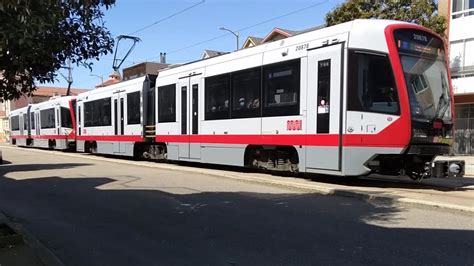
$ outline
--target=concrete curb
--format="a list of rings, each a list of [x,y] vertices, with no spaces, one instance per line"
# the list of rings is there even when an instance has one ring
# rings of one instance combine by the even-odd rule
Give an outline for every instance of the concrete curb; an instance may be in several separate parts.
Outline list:
[[[13,222],[0,210],[0,222],[5,223],[15,230],[23,236],[24,244],[30,248],[34,255],[43,265],[54,266],[63,266],[64,264],[57,258],[53,252],[46,247],[37,239],[35,237],[32,233],[20,224]]]
[[[75,153],[68,153],[55,151],[32,149],[32,151],[50,154],[53,153],[60,153],[61,155],[85,159],[115,163],[125,163],[130,165],[167,170],[209,175],[241,181],[259,184],[271,185],[288,188],[325,195],[334,195],[354,198],[366,201],[373,201],[383,203],[416,205],[437,208],[448,209],[454,211],[474,213],[474,207],[461,206],[459,205],[442,203],[404,197],[376,192],[346,189],[347,188],[335,188],[314,184],[301,182],[295,182],[279,180],[274,178],[264,177],[263,174],[255,173],[245,173],[246,177],[241,173],[235,173],[224,170],[207,169],[201,168],[154,162],[140,161],[133,161],[125,159],[101,157],[94,155]],[[7,146],[2,147],[13,149],[23,149],[17,147]]]

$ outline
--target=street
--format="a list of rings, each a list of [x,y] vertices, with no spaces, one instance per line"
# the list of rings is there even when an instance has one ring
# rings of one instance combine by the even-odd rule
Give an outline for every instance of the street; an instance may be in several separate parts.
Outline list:
[[[7,164],[0,166],[0,208],[12,221],[25,227],[65,265],[329,265],[362,265],[373,264],[396,265],[474,265],[474,219],[472,214],[433,208],[427,208],[366,201],[354,198],[311,193],[306,190],[209,175],[200,168],[193,172],[143,167],[120,159],[97,160],[91,155],[70,156],[64,153],[29,149],[5,148],[2,155]]]

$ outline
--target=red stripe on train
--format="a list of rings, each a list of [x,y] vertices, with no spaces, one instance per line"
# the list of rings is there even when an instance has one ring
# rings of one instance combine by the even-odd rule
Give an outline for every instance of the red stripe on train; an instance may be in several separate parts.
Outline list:
[[[25,139],[29,138],[29,136],[23,135],[14,135],[10,136],[11,138],[12,139]]]
[[[92,141],[118,141],[137,142],[143,142],[144,140],[142,136],[140,135],[83,135],[79,136],[76,136],[77,140]]]
[[[52,139],[65,140],[69,139],[74,140],[65,135],[31,135],[31,138],[34,139]]]

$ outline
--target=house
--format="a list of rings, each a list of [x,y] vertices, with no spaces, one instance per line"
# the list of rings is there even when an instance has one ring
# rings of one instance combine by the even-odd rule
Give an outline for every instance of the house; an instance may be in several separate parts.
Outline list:
[[[252,36],[248,36],[244,43],[242,47],[242,49],[253,47],[261,44],[263,40],[263,38],[256,37]]]
[[[448,23],[447,35],[449,47],[448,52],[452,80],[451,80],[454,92],[455,110],[455,143],[454,152],[460,154],[474,154],[474,31],[470,25],[474,25],[474,1],[450,0],[440,0],[438,6],[439,14],[446,16]]]
[[[212,50],[204,50],[203,54],[201,55],[201,59],[205,59],[221,55],[226,54],[229,52],[224,52]]]
[[[318,26],[299,31],[290,30],[286,29],[279,28],[275,28],[263,38],[260,38],[252,36],[247,37],[247,38],[243,45],[243,49],[266,43],[280,40],[293,36],[311,31],[326,27],[323,24],[322,26]]]

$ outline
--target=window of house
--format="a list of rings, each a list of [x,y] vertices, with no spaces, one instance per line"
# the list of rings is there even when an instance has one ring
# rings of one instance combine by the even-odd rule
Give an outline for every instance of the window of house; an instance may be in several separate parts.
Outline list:
[[[450,56],[449,54],[450,62],[450,66],[453,76],[456,76],[462,73],[458,73],[461,72],[474,69],[474,39],[467,39],[450,43]]]
[[[453,71],[458,70],[462,67],[463,63],[464,51],[464,45],[463,41],[459,42],[454,42],[450,43],[450,67]]]
[[[260,106],[261,98],[261,67],[255,68],[238,72],[232,73],[232,110],[231,117],[233,118],[256,117],[260,116],[261,104]]]
[[[73,128],[72,120],[71,118],[71,114],[69,108],[63,107],[61,107],[61,127],[69,128]]]
[[[140,106],[141,108],[140,99],[140,91],[136,91],[138,92],[128,93],[127,96],[127,124],[130,125],[135,124],[139,124],[141,123],[140,114]]]
[[[474,39],[470,39],[465,41],[464,63],[464,67],[467,68],[474,68]]]
[[[230,74],[224,74],[217,76],[209,77],[205,78],[205,119],[208,120],[222,119],[226,119],[230,118]]]
[[[263,116],[295,115],[299,114],[300,79],[300,59],[266,66],[263,67],[263,94],[264,99],[263,112]]]
[[[170,85],[158,87],[158,123],[171,122],[176,122],[176,87],[175,83]]]
[[[400,113],[398,100],[398,96],[394,80],[393,73],[388,57],[384,55],[378,55],[356,51],[349,51],[349,69],[348,92],[348,110],[396,114]],[[420,88],[418,89],[423,90],[423,80],[419,80]]]
[[[84,127],[111,126],[111,98],[103,98],[105,99],[93,100],[95,101],[84,102]]]
[[[456,18],[458,18],[463,16],[467,16],[474,15],[474,11],[468,11],[466,10],[474,9],[474,0],[453,0],[452,3],[452,13],[460,12],[457,14],[455,14],[451,17]],[[462,12],[462,11],[466,11],[467,12]]]
[[[41,129],[55,128],[55,112],[54,108],[50,108],[50,109],[41,110],[40,113]]]

